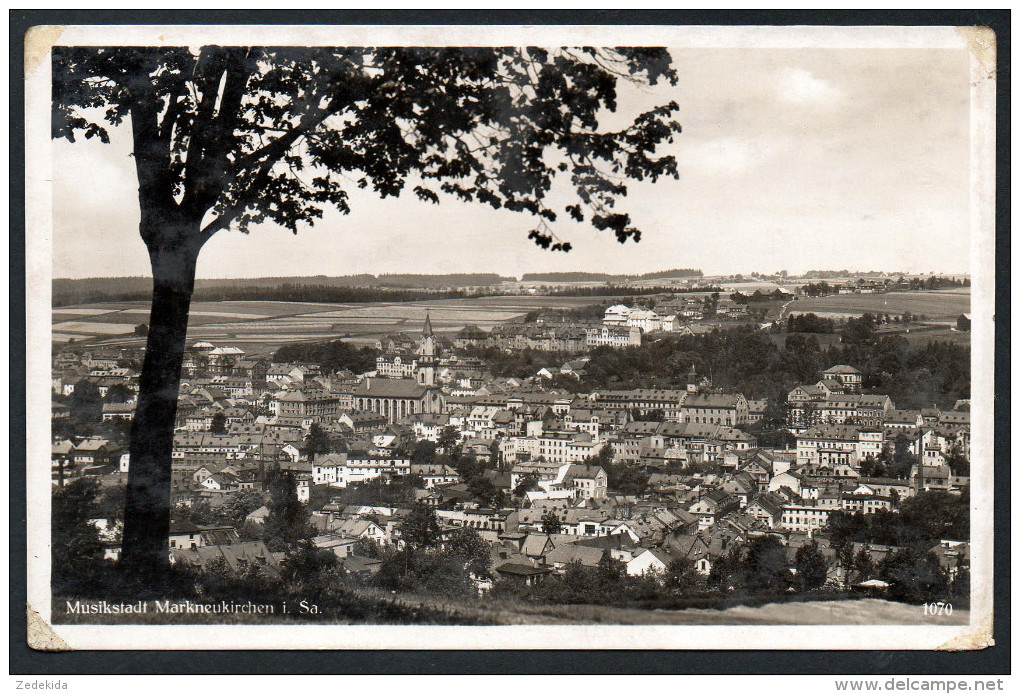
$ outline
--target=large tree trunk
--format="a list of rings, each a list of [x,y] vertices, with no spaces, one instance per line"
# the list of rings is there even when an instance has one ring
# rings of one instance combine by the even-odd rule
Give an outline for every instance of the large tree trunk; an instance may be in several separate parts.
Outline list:
[[[171,463],[177,404],[191,299],[194,286],[196,263],[201,244],[193,241],[198,235],[198,224],[170,219],[162,215],[148,215],[143,212],[143,238],[147,238],[153,275],[153,294],[145,356],[139,384],[139,392],[130,435],[130,458],[125,510],[121,565],[132,577],[156,585],[169,567],[169,537],[171,493]],[[156,217],[154,222],[145,222],[145,217]]]

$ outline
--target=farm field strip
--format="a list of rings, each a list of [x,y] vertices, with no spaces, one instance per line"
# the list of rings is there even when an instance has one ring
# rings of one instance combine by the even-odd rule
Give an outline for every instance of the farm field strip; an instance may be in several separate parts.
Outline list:
[[[480,309],[458,308],[416,307],[407,307],[402,306],[382,309],[373,307],[344,313],[330,314],[329,318],[339,321],[353,319],[357,320],[382,319],[414,319],[423,320],[427,310],[433,321],[442,320],[498,320],[516,315],[520,315],[526,311],[518,310],[500,310],[488,308]]]
[[[75,333],[114,334],[129,333],[133,331],[133,326],[121,323],[89,322],[79,322],[73,321],[54,324],[53,329],[60,331]]]
[[[84,308],[70,308],[61,307],[52,310],[53,316],[69,316],[73,317],[86,316],[91,317],[111,313],[112,311],[101,308],[90,309]]]
[[[801,298],[791,303],[788,310],[791,313],[817,313],[822,312],[841,315],[859,315],[867,312],[876,313],[887,313],[898,315],[908,311],[917,315],[925,314],[930,318],[950,318],[954,320],[959,314],[970,312],[970,294],[953,294],[938,292],[890,292],[883,294],[861,295],[839,295]]]
[[[196,316],[222,317],[227,318],[252,319],[260,319],[269,318],[269,315],[246,313],[238,313],[215,311],[191,310],[189,315]],[[151,310],[147,308],[133,308],[120,311],[120,313],[127,314],[148,314]]]

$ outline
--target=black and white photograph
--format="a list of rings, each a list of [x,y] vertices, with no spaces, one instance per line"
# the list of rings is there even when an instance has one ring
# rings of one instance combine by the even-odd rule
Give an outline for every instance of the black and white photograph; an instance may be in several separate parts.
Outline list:
[[[994,262],[996,35],[983,27],[569,26],[308,26],[40,26],[26,37],[27,120],[28,274],[28,630],[30,646],[47,650],[204,648],[537,649],[981,649],[992,645]]]

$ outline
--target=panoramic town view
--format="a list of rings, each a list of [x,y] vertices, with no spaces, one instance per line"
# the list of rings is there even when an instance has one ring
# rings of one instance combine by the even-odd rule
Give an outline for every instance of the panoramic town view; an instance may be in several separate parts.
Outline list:
[[[139,279],[55,280],[53,304],[52,436],[54,618],[61,621],[174,622],[173,605],[223,600],[224,612],[188,614],[185,620],[245,623],[249,603],[277,605],[273,620],[464,624],[914,623],[937,610],[948,623],[965,623],[969,601],[970,285],[968,276],[830,271],[710,277],[693,268],[633,276],[567,272],[524,275],[414,275],[198,281],[191,313],[173,433],[171,530],[167,550],[173,569],[174,603],[117,596],[111,571],[121,546],[130,429],[148,330],[148,290]],[[123,611],[88,612],[93,600],[126,602]]]
[[[954,34],[932,48],[878,42],[829,50],[814,43],[653,44],[634,26],[604,41],[634,40],[632,47],[563,45],[504,47],[463,35],[466,46],[423,45],[203,45],[178,32],[151,45],[106,47],[65,33],[51,54],[49,228],[38,335],[53,351],[33,350],[41,420],[50,399],[50,464],[40,451],[33,487],[51,500],[48,622],[53,624],[806,625],[968,625],[987,606],[971,596],[971,286],[988,291],[972,239],[970,53]],[[112,649],[99,630],[67,628],[81,643]],[[658,646],[676,647],[681,630],[646,630]],[[537,648],[524,630],[503,630],[515,648]],[[991,460],[976,460],[974,480],[987,481]],[[633,647],[619,635],[591,647]]]

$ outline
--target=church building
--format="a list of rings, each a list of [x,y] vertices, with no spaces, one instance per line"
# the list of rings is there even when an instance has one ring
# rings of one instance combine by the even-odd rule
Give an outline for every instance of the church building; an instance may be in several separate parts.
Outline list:
[[[358,410],[375,412],[384,416],[391,422],[416,414],[441,414],[445,408],[445,396],[436,383],[438,360],[437,346],[430,319],[427,313],[419,346],[416,351],[414,377],[396,378],[367,378],[357,385],[353,394],[354,405]]]

